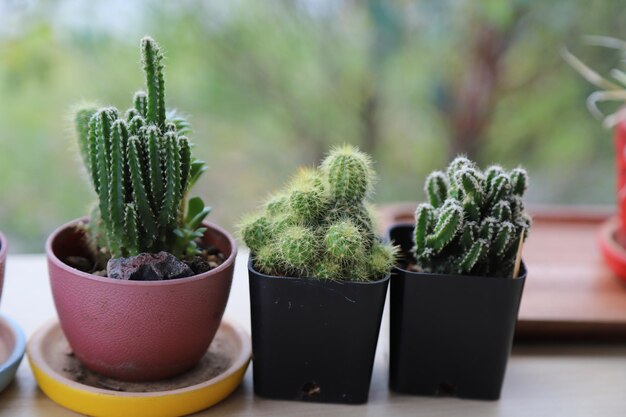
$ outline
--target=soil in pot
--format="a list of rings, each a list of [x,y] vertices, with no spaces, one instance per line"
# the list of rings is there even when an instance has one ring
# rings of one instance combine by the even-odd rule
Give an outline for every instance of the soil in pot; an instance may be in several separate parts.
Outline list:
[[[164,250],[158,253],[142,253],[134,257],[110,259],[106,264],[95,254],[91,251],[86,232],[86,222],[81,222],[72,232],[77,244],[71,246],[67,254],[60,258],[67,265],[86,273],[123,280],[146,281],[156,281],[188,277],[210,271],[216,268],[225,261],[225,257],[217,247],[201,241],[197,242],[201,251],[199,255],[186,257],[179,259]]]

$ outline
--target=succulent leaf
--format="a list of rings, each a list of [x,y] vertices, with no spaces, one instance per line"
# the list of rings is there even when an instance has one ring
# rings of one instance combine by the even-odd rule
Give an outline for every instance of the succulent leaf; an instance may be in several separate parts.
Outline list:
[[[497,256],[502,256],[515,240],[516,236],[514,235],[515,231],[515,228],[513,224],[507,221],[500,224],[498,229],[493,239],[493,245],[492,249]]]
[[[462,274],[465,273],[470,272],[476,265],[488,252],[489,245],[487,241],[483,239],[478,239],[480,240],[476,240],[470,248],[463,256],[460,260],[458,268],[458,272]]]
[[[162,129],[165,124],[166,114],[164,101],[165,99],[164,85],[163,64],[162,62],[163,56],[160,48],[151,37],[146,37],[141,40],[142,61],[146,78],[147,96],[147,108],[145,116],[149,123],[153,124]]]
[[[258,215],[256,216],[250,216],[241,221],[240,228],[240,233],[244,242],[252,252],[257,253],[265,246],[268,244],[272,236],[272,225],[266,217]]]
[[[501,200],[496,203],[492,208],[491,212],[491,216],[502,222],[511,221],[513,215],[510,204],[507,200]]]
[[[339,201],[352,202],[357,203],[363,201],[371,191],[372,184],[374,177],[371,160],[369,156],[352,146],[345,145],[333,149],[322,163],[322,170],[326,175],[328,179],[329,191],[333,199]]]
[[[372,247],[371,255],[368,266],[370,271],[369,275],[373,277],[377,277],[381,278],[387,274],[393,266],[398,255],[398,248],[390,244],[386,244],[378,242]]]
[[[457,204],[449,204],[448,206],[443,208],[440,215],[437,220],[432,234],[428,235],[426,239],[426,244],[433,249],[435,253],[438,253],[454,239],[459,231],[463,221],[462,214],[462,208]]]
[[[364,257],[365,249],[363,237],[359,229],[349,220],[345,220],[332,224],[328,229],[324,237],[324,243],[326,252],[331,257],[343,264],[349,264],[356,260]]]
[[[125,243],[123,253],[126,256],[135,256],[139,254],[139,246],[140,248],[139,235],[137,221],[137,215],[133,203],[129,203],[125,205],[124,222],[124,227],[126,231],[125,236]]]
[[[295,225],[285,229],[283,233],[279,236],[277,248],[280,256],[287,268],[299,272],[300,275],[305,276],[309,273],[309,266],[314,265],[318,252],[318,240],[314,231],[306,227]]]
[[[91,117],[97,112],[97,109],[91,108],[84,108],[77,111],[74,122],[75,124],[80,153],[84,164],[88,172],[91,170],[91,161],[89,147],[90,149],[90,140],[89,133]]]
[[[123,120],[117,120],[112,127],[110,158],[109,197],[109,216],[110,224],[116,235],[123,236],[124,232],[125,200],[124,177],[125,159],[124,153],[127,137],[127,131]]]
[[[430,204],[419,204],[414,215],[416,220],[414,234],[415,250],[417,254],[422,253],[426,247],[426,236],[430,233],[434,209]]]
[[[435,208],[439,207],[443,204],[447,197],[448,189],[448,183],[446,177],[444,173],[440,171],[434,171],[427,177],[425,185],[425,191],[428,196],[430,204]]]
[[[512,191],[516,196],[522,196],[526,191],[528,187],[528,177],[527,173],[524,169],[520,168],[516,168],[511,171],[510,175]]]
[[[148,101],[147,94],[143,91],[137,91],[133,98],[133,109],[143,118],[147,117],[148,111]]]

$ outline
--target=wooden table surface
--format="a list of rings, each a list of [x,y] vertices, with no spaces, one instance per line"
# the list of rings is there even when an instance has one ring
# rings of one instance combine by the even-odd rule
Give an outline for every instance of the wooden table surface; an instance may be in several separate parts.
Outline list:
[[[367,405],[350,406],[264,400],[253,395],[250,368],[242,386],[223,402],[196,415],[207,416],[256,416],[295,415],[304,417],[322,415],[345,416],[457,416],[568,416],[626,416],[626,345],[531,345],[515,346],[510,360],[500,401],[492,402],[461,400],[453,398],[436,398],[405,396],[389,392],[387,387],[388,337],[388,309],[387,305],[378,348],[369,401]],[[5,287],[0,310],[20,323],[28,336],[45,322],[56,317],[48,281],[44,255],[15,255],[8,258]],[[0,416],[14,417],[23,416],[59,417],[77,415],[48,399],[38,388],[25,358],[19,369],[16,379],[0,396]],[[250,328],[246,263],[248,253],[241,251],[237,263],[232,291],[225,316],[241,323]]]

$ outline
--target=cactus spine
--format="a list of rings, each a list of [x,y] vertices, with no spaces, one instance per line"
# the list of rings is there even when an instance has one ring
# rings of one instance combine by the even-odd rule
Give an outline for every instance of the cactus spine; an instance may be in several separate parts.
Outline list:
[[[365,205],[371,191],[375,174],[369,157],[352,146],[342,146],[332,150],[318,169],[301,169],[283,191],[270,197],[258,213],[244,218],[240,228],[241,236],[254,255],[254,267],[264,273],[277,276],[313,277],[320,279],[347,280],[377,280],[389,273],[396,255],[395,247],[380,242],[376,237],[371,210]]]
[[[80,151],[98,199],[98,209],[93,218],[91,232],[101,234],[93,237],[114,257],[131,256],[144,252],[170,251],[178,256],[194,254],[197,248],[195,241],[205,231],[199,226],[209,211],[199,199],[194,199],[185,217],[187,191],[205,169],[205,163],[191,158],[191,145],[185,134],[189,132],[188,122],[173,112],[166,112],[165,103],[163,54],[156,42],[146,36],[141,42],[141,54],[147,92],[139,91],[133,96],[133,107],[122,116],[115,108],[109,107],[98,109],[88,108],[78,111],[75,121]]]
[[[517,250],[517,244],[522,234],[527,235],[530,227],[530,218],[525,212],[522,198],[528,186],[528,177],[526,171],[518,167],[507,173],[500,166],[493,166],[482,172],[475,164],[465,157],[457,157],[448,167],[446,173],[435,171],[428,176],[424,186],[429,202],[418,205],[415,215],[414,246],[413,252],[418,265],[423,271],[436,273],[498,276],[507,277],[511,275]]]

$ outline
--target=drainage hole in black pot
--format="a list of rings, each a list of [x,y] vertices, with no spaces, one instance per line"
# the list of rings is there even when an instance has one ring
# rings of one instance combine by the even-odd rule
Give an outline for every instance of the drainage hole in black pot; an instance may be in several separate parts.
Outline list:
[[[445,397],[454,396],[456,395],[456,386],[450,383],[446,382],[441,382],[438,387],[438,389],[436,395]]]
[[[319,396],[321,392],[321,388],[318,383],[312,382],[306,382],[302,387],[302,392],[305,398],[315,398]]]

